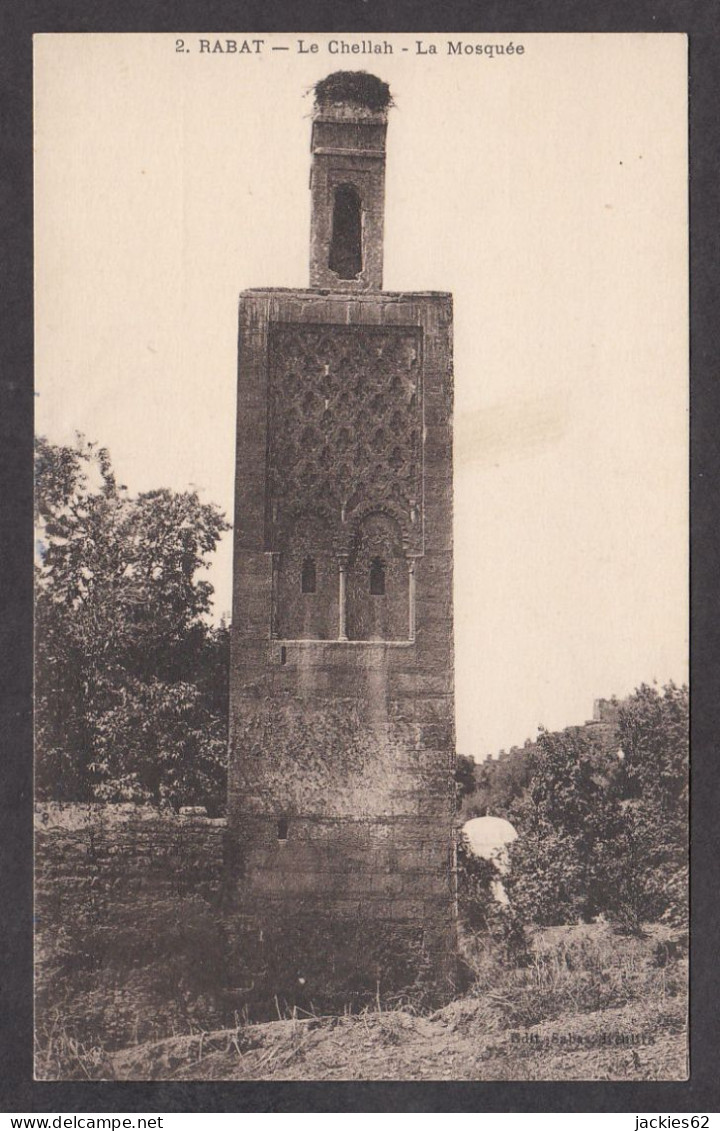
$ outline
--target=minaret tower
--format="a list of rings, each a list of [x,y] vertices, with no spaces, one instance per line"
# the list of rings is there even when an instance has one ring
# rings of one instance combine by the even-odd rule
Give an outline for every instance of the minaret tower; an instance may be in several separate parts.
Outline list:
[[[386,141],[388,110],[386,87],[364,73],[350,75],[341,72],[318,84],[311,140],[312,162],[310,185],[312,197],[310,286],[348,292],[382,289]]]
[[[229,882],[239,947],[267,988],[299,1003],[394,989],[422,977],[445,994],[454,980],[454,708],[452,586],[452,302],[450,294],[382,292],[386,133],[391,99],[387,85],[369,74],[340,72],[317,84],[312,132],[310,289],[257,289],[241,295],[240,312],[229,792]]]

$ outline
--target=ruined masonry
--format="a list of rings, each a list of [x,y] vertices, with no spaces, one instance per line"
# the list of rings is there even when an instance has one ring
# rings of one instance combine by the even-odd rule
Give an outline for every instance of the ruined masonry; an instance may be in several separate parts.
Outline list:
[[[382,952],[401,940],[413,962],[444,991],[453,985],[455,944],[453,824],[454,714],[452,578],[452,298],[444,293],[394,293],[382,291],[385,151],[390,96],[386,83],[363,73],[337,73],[317,84],[312,129],[310,289],[251,289],[240,296],[229,801],[230,875],[237,924],[255,941],[265,969],[277,968],[283,946],[302,986],[343,965],[367,987],[386,976]]]

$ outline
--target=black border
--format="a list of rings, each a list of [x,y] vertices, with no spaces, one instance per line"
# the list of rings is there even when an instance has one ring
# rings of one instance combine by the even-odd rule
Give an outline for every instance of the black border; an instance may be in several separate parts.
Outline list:
[[[0,874],[2,917],[0,1108],[3,1112],[380,1112],[633,1112],[706,1112],[720,1109],[718,977],[715,960],[720,915],[719,882],[720,833],[715,818],[720,798],[713,756],[720,682],[717,579],[720,574],[714,491],[720,441],[716,366],[720,309],[717,265],[720,251],[718,144],[720,129],[720,7],[712,0],[426,0],[282,0],[274,2],[216,0],[7,0],[0,10],[0,182],[3,204],[0,214],[6,252],[0,263],[0,290],[6,313],[0,338],[0,453],[2,457],[2,615],[0,619],[0,683],[3,714],[0,730],[7,755],[3,763],[0,811],[6,850]],[[226,32],[240,32],[542,32],[683,32],[689,35],[691,174],[691,289],[692,679],[693,805],[691,1079],[687,1082],[566,1082],[130,1083],[39,1083],[32,1080],[31,726],[32,380],[32,35],[36,32]]]

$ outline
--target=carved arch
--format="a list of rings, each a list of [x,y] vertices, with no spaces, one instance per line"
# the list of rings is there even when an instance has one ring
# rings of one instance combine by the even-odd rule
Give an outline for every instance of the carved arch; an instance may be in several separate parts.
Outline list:
[[[338,599],[337,564],[331,525],[321,513],[308,511],[297,515],[293,523],[285,528],[280,543],[281,548],[275,559],[276,563],[273,580],[274,590],[274,635],[287,639],[331,639],[336,636],[338,619]],[[313,585],[307,586],[307,564],[312,561]]]
[[[403,550],[409,545],[410,537],[410,531],[409,516],[404,513],[402,507],[391,500],[386,500],[381,502],[367,502],[359,504],[352,512],[349,522],[351,529],[353,540],[357,539],[364,524],[375,515],[383,516],[395,528],[397,536]]]
[[[408,638],[409,612],[409,573],[401,527],[393,515],[375,506],[356,526],[356,534],[348,567],[347,590],[347,634],[350,639],[369,640],[399,640]],[[382,572],[382,585],[378,584],[380,568]]]

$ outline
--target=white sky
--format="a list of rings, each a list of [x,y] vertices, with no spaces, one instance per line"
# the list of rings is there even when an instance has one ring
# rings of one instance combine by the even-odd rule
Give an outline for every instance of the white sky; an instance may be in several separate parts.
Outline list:
[[[538,723],[555,729],[589,718],[594,697],[626,694],[641,682],[687,679],[687,294],[686,39],[676,35],[422,36],[439,54],[417,55],[416,36],[267,36],[262,55],[198,54],[199,35],[185,36],[186,52],[177,53],[172,35],[37,35],[36,42],[36,121],[37,429],[57,443],[71,439],[76,428],[109,448],[118,476],[133,491],[194,486],[232,516],[236,388],[237,294],[247,286],[308,286],[310,85],[335,69],[368,69],[390,82],[396,100],[388,133],[385,289],[452,290],[455,300],[455,618],[458,749],[479,758],[535,735]],[[231,608],[231,541],[226,535],[212,572],[218,614]],[[524,44],[521,57],[448,56],[448,41]],[[331,55],[328,43],[390,41],[393,55]],[[297,54],[298,38],[319,44],[318,54]]]

